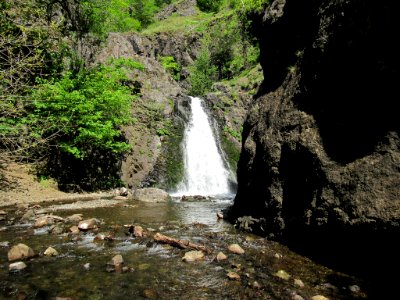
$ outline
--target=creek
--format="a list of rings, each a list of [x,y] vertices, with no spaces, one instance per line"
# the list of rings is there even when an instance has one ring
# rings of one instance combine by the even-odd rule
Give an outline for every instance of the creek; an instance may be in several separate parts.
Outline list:
[[[229,173],[222,158],[208,118],[201,106],[201,99],[191,98],[193,119],[187,130],[185,140],[187,176],[169,201],[158,203],[148,203],[120,197],[92,200],[49,203],[33,206],[5,207],[3,216],[0,220],[0,299],[209,299],[307,299],[319,295],[332,299],[363,299],[367,297],[362,281],[354,277],[332,270],[296,253],[277,243],[241,230],[216,215],[231,204],[234,196],[229,187]],[[179,240],[186,240],[209,249],[199,261],[187,262],[182,259],[189,250],[158,242],[153,238],[157,233]],[[22,242],[32,248],[36,255],[24,261],[28,267],[19,271],[9,271],[8,251],[13,246]],[[67,217],[80,213],[82,219],[97,219],[94,229],[73,231],[71,227],[78,225],[78,220]],[[56,216],[57,223],[40,226],[34,225],[40,216]],[[123,257],[123,270],[109,263],[116,254]],[[245,251],[241,254],[232,253],[227,247],[236,243]],[[44,253],[48,247],[56,248],[58,255],[47,257]],[[131,230],[136,226],[143,227],[143,236],[135,236]],[[202,195],[195,201],[183,201],[183,195]],[[226,259],[215,259],[220,251],[226,255]]]

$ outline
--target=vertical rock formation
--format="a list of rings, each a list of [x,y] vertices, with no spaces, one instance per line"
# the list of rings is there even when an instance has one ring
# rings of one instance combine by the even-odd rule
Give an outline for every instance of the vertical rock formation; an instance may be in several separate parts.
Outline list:
[[[263,229],[265,234],[337,267],[340,262],[350,270],[368,276],[372,274],[380,276],[400,261],[397,257],[399,249],[394,243],[400,232],[400,163],[399,116],[396,108],[400,50],[397,41],[400,27],[397,6],[394,1],[339,0],[335,1],[275,0],[264,13],[254,17],[253,28],[260,42],[264,82],[257,98],[252,104],[244,125],[242,151],[238,167],[238,192],[229,215],[234,218],[246,215],[264,219]]]

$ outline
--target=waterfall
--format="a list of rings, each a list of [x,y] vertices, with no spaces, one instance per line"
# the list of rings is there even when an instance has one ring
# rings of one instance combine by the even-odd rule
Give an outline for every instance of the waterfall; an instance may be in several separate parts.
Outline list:
[[[192,114],[191,119],[185,132],[184,141],[184,158],[185,170],[184,179],[178,189],[177,195],[213,195],[230,194],[229,181],[229,171],[225,168],[224,163],[218,148],[208,116],[202,106],[202,99],[195,97],[190,97],[190,102]]]

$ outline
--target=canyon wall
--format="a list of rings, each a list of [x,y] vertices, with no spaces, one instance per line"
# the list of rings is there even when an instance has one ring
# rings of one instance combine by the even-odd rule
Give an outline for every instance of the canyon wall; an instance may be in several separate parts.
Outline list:
[[[399,237],[400,205],[400,151],[397,85],[399,81],[399,47],[397,41],[400,27],[397,6],[394,1],[322,1],[276,0],[271,3],[263,13],[253,15],[253,31],[259,39],[264,80],[257,97],[251,104],[243,130],[242,150],[238,166],[238,191],[233,205],[228,212],[232,220],[246,215],[259,219],[258,226],[253,229],[327,263],[364,274],[379,274],[398,263],[399,249],[394,240]]]

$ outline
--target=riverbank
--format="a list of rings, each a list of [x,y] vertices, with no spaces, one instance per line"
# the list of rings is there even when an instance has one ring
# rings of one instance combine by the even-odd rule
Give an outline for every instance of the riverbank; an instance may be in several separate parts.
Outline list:
[[[67,193],[59,190],[55,181],[46,178],[39,180],[34,174],[32,165],[12,162],[12,163],[3,164],[0,170],[0,207],[15,205],[23,205],[36,204],[44,202],[58,202],[72,200],[93,200],[113,196],[111,192],[81,193]]]

